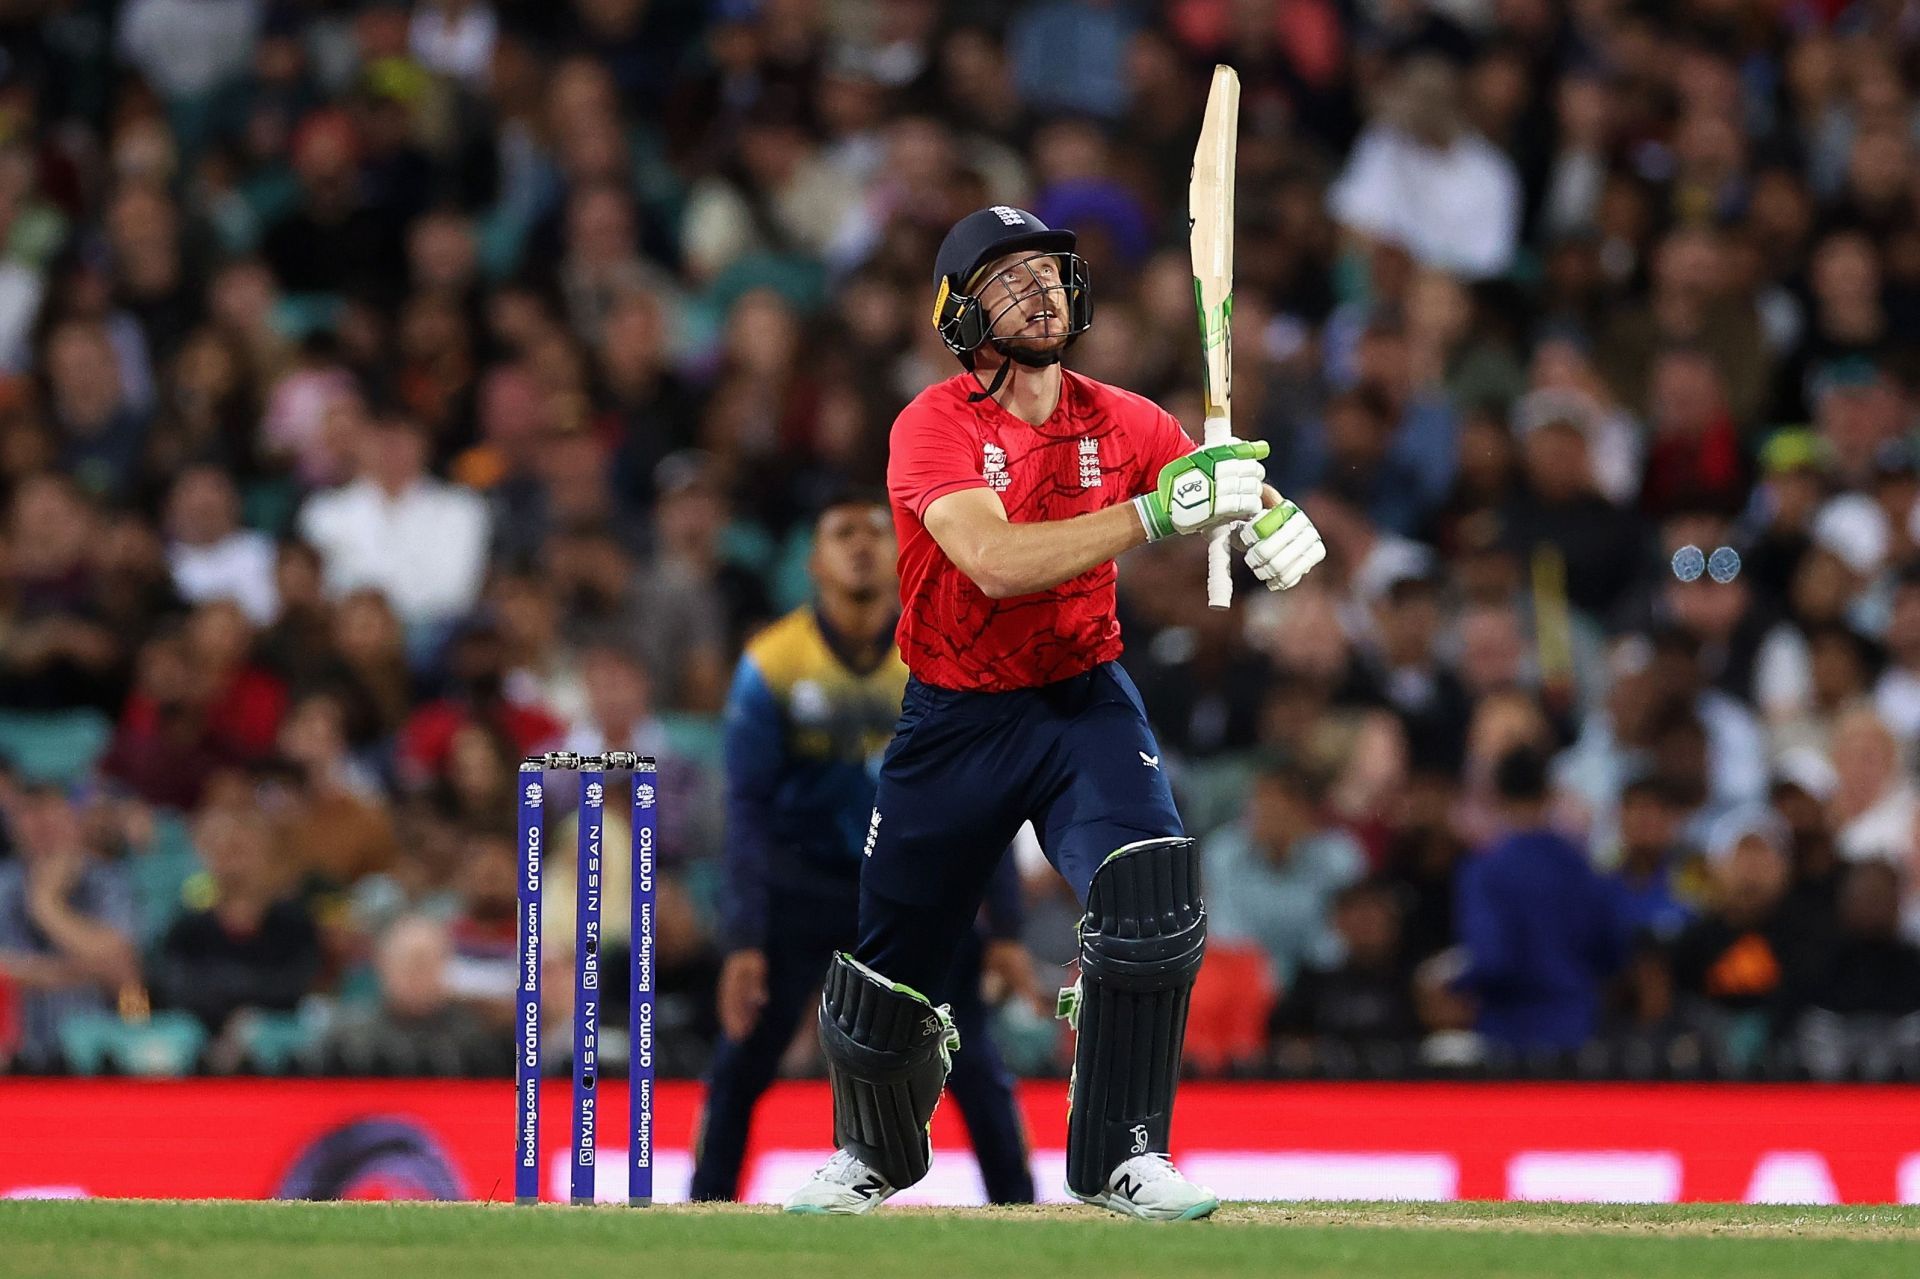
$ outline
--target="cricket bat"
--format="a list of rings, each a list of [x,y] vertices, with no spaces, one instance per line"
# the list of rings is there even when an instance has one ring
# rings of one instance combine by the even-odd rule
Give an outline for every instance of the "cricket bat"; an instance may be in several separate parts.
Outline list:
[[[1205,445],[1225,444],[1230,438],[1232,351],[1231,333],[1235,176],[1240,88],[1237,73],[1227,65],[1215,66],[1190,178],[1189,209],[1191,262],[1204,363]],[[1223,527],[1210,534],[1207,591],[1209,607],[1229,608],[1232,598],[1230,529]]]

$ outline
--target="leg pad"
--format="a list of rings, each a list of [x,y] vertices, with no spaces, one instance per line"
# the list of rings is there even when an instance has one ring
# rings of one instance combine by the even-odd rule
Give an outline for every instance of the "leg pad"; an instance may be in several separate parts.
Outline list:
[[[1126,845],[1095,871],[1080,932],[1081,979],[1070,1006],[1078,1030],[1071,1093],[1068,1140],[1068,1186],[1078,1194],[1099,1194],[1115,1166],[1133,1155],[1167,1151],[1190,994],[1203,958],[1206,930],[1195,842],[1185,838],[1164,838]]]
[[[842,953],[836,954],[829,968],[822,995],[820,1026],[834,1101],[835,1145],[850,1149],[898,1190],[925,1178],[932,1159],[928,1127],[950,1069],[952,1052],[960,1046],[949,1013],[909,988],[897,985]]]

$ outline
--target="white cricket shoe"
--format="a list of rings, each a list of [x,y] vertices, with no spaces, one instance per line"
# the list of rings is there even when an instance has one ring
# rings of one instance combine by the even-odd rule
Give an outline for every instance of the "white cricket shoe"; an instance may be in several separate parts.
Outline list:
[[[864,1214],[896,1193],[896,1189],[849,1150],[841,1149],[805,1184],[788,1197],[784,1206],[785,1212],[803,1214]]]
[[[1219,1206],[1218,1198],[1212,1191],[1187,1180],[1164,1154],[1150,1153],[1132,1157],[1119,1164],[1110,1176],[1103,1193],[1082,1196],[1068,1187],[1068,1192],[1081,1201],[1127,1216],[1149,1221],[1173,1221],[1194,1220],[1210,1216]]]

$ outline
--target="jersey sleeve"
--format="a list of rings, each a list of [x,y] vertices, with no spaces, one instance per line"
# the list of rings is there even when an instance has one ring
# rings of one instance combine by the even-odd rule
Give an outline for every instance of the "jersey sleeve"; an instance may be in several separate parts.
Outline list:
[[[891,432],[888,471],[888,492],[893,503],[910,511],[916,519],[923,519],[926,508],[938,498],[963,489],[988,486],[982,471],[982,457],[978,440],[962,421],[920,403],[902,411]]]
[[[772,857],[774,795],[785,766],[784,738],[778,701],[750,653],[740,658],[726,707],[724,729],[726,839],[723,848],[724,876],[722,894],[723,937],[730,950],[763,946],[768,922],[768,871]]]
[[[1169,463],[1193,451],[1197,446],[1177,420],[1163,409],[1149,403],[1141,425],[1142,436],[1138,454],[1141,460],[1142,470],[1135,483],[1134,494],[1144,493],[1155,486],[1160,470]]]

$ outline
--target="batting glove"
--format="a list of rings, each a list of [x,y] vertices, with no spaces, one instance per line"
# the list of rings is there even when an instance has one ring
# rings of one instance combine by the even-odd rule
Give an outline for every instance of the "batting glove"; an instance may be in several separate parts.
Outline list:
[[[1245,562],[1270,590],[1285,590],[1295,585],[1327,555],[1324,541],[1309,517],[1290,501],[1285,501],[1236,528],[1236,539],[1245,551]]]
[[[1223,523],[1254,518],[1260,513],[1264,468],[1260,461],[1268,455],[1268,443],[1256,440],[1201,447],[1165,465],[1160,471],[1155,489],[1132,500],[1150,543],[1171,535],[1203,532]]]

